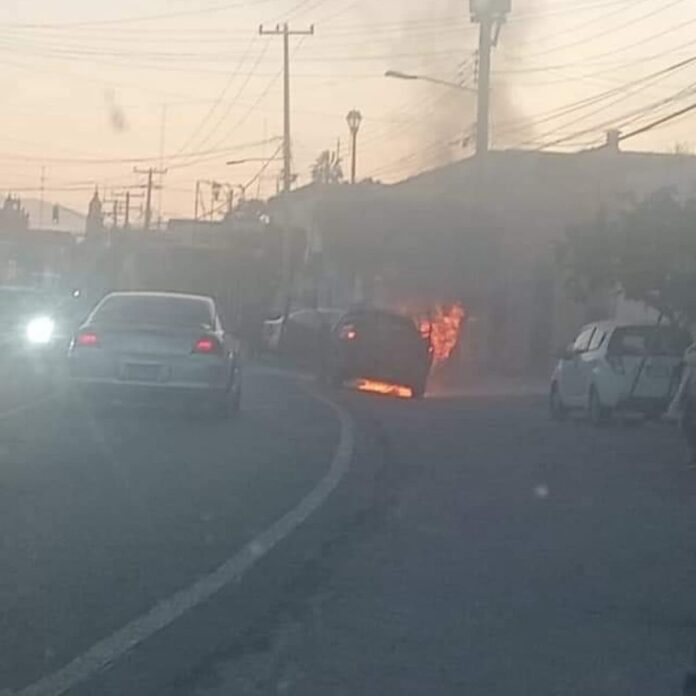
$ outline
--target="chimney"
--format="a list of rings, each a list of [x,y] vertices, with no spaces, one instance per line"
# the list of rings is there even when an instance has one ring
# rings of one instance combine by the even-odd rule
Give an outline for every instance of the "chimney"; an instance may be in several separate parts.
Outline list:
[[[605,148],[610,151],[616,153],[620,152],[620,138],[621,134],[620,130],[616,129],[612,129],[607,131],[606,136],[606,143]]]

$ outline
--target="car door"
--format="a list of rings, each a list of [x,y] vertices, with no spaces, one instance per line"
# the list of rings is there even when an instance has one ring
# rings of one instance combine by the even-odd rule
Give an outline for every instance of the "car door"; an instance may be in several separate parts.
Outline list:
[[[591,336],[587,350],[579,354],[579,381],[578,386],[579,392],[578,397],[581,401],[581,405],[586,405],[589,394],[590,388],[595,378],[595,372],[598,364],[602,356],[604,344],[609,330],[600,326],[596,326],[594,331]]]
[[[584,406],[588,387],[588,364],[584,357],[588,350],[596,327],[590,326],[583,329],[574,343],[571,353],[564,361],[561,372],[561,392],[564,402],[568,405],[574,407]]]

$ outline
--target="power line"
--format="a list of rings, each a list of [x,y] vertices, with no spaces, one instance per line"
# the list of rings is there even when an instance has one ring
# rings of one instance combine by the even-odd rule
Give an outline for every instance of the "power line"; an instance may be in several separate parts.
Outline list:
[[[590,112],[563,124],[557,128],[545,134],[542,138],[546,138],[561,129],[575,124],[589,117],[601,112],[622,101],[633,96],[647,87],[649,83],[668,74],[684,68],[696,62],[696,55],[691,58],[678,62],[642,78],[637,79],[622,86],[605,92],[579,106],[570,108],[565,115],[580,110],[618,94],[618,98]],[[560,138],[549,143],[547,148],[564,142],[567,138]],[[632,91],[632,87],[639,87]]]
[[[548,55],[548,54],[582,45],[586,45],[587,43],[611,34],[616,34],[616,27],[609,27],[594,35],[576,40],[575,41],[533,53],[526,57],[535,57]],[[645,14],[624,23],[620,26],[622,31],[629,27],[651,18],[668,10],[675,6],[684,2],[686,0],[672,0],[672,2],[657,8]],[[644,2],[647,0],[639,0],[639,2]]]
[[[147,22],[158,22],[163,20],[205,15],[211,15],[235,9],[273,2],[276,0],[244,0],[242,1],[193,10],[183,10],[165,13],[135,16],[131,17],[99,20],[90,20],[60,23],[9,23],[4,26],[15,28],[48,29],[62,29],[83,28],[103,26],[117,26],[128,24]]]
[[[44,155],[38,156],[21,155],[17,154],[0,153],[0,160],[4,159],[31,162],[43,162],[55,164],[78,165],[140,164],[154,163],[160,160],[160,156],[156,155],[148,157],[114,158],[94,158],[86,157],[82,158],[54,157]],[[270,143],[277,142],[278,137],[245,143],[220,149],[213,149],[180,155],[169,155],[164,157],[165,161],[173,161],[194,156],[214,156],[216,159],[225,154],[237,151],[242,149],[264,145]],[[176,162],[172,167],[177,167]]]
[[[274,153],[269,157],[259,170],[243,187],[244,191],[245,190],[252,186],[262,176],[273,161],[275,161],[278,156],[281,152],[283,148],[283,144],[281,143]]]
[[[231,102],[205,137],[199,142],[199,146],[208,142],[218,129],[222,123],[229,115],[235,103],[241,96],[248,85],[256,69],[265,56],[268,47],[264,46],[259,54],[255,63],[247,73],[244,81],[237,91]],[[220,104],[231,87],[256,40],[256,37],[252,37],[248,50],[237,67],[234,74],[228,81],[219,97],[194,133],[192,135],[180,149],[179,153],[183,152],[191,145],[195,142],[198,135],[204,128],[209,118],[214,112]]]
[[[692,111],[696,110],[696,103],[692,103],[692,104],[646,125],[631,132],[624,134],[619,137],[619,141],[623,141],[629,139],[650,131],[658,127],[674,120]]]

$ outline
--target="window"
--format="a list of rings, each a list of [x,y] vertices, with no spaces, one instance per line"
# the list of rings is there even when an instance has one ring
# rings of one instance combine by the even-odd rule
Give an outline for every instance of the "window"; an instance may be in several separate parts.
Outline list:
[[[201,299],[186,297],[145,295],[114,295],[107,298],[95,311],[93,320],[97,322],[131,325],[186,326],[212,326],[214,322],[212,307],[211,303]]]
[[[588,351],[594,351],[599,349],[603,344],[606,337],[606,332],[597,329],[594,334],[589,344]]]
[[[681,357],[689,344],[689,336],[682,331],[669,327],[634,326],[618,328],[613,333],[608,350],[611,355],[628,356],[661,355]]]
[[[577,353],[583,353],[587,351],[594,332],[596,327],[591,327],[584,330],[578,337],[572,349]]]

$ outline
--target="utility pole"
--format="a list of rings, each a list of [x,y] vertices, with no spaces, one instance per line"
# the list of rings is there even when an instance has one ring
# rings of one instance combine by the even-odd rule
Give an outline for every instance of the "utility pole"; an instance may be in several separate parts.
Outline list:
[[[163,199],[164,179],[165,136],[166,138],[167,112],[168,105],[163,103],[161,113],[160,147],[160,169],[158,193],[158,229],[162,219]]]
[[[151,226],[152,216],[152,196],[154,185],[153,180],[154,174],[161,175],[161,176],[167,173],[167,169],[155,169],[151,167],[145,171],[134,167],[134,172],[138,174],[143,174],[147,175],[146,194],[146,200],[144,220],[144,229],[149,230]]]
[[[259,27],[259,34],[269,36],[283,36],[284,74],[284,130],[283,153],[284,166],[283,177],[283,189],[285,193],[290,193],[293,179],[292,174],[291,124],[290,91],[290,36],[307,36],[314,35],[314,28],[312,24],[308,30],[291,30],[287,22],[282,25],[278,25],[272,30],[266,30],[263,25]]]
[[[200,197],[201,181],[197,179],[196,184],[195,196],[194,215],[194,220],[199,220]]]
[[[489,150],[490,138],[490,94],[491,52],[493,47],[497,45],[498,37],[507,15],[511,10],[511,0],[470,0],[470,9],[472,22],[479,24],[478,78],[477,122],[476,133],[476,155],[485,156]]]
[[[131,196],[130,191],[127,191],[125,195],[125,208],[124,229],[128,229],[130,225],[130,202]]]
[[[46,171],[46,167],[42,166],[41,170],[40,193],[39,223],[39,228],[43,228],[44,214],[45,192]]]
[[[259,34],[263,36],[283,36],[284,80],[284,123],[283,156],[284,165],[283,172],[283,191],[285,195],[285,205],[289,204],[287,198],[291,190],[293,181],[292,168],[291,126],[290,87],[290,36],[309,36],[314,35],[314,24],[308,30],[291,30],[287,22],[282,25],[276,25],[274,30],[265,30],[262,24],[259,28]],[[291,253],[291,242],[289,213],[286,209],[286,217],[282,241],[281,293],[285,295],[282,301],[284,306],[281,333],[284,332],[292,302],[293,273]]]

